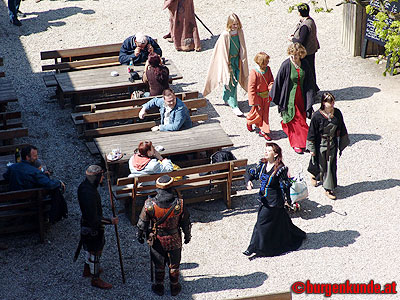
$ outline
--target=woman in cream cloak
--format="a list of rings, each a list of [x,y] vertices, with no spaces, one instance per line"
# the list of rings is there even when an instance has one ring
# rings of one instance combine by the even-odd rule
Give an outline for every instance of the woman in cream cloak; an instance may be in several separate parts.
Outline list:
[[[225,102],[231,106],[236,115],[240,116],[243,115],[238,106],[237,101],[237,84],[239,83],[246,92],[247,92],[249,71],[248,68],[247,54],[241,22],[236,14],[232,14],[228,17],[227,30],[222,32],[215,45],[210,63],[203,95],[206,96],[220,84],[224,84],[224,91],[223,98]],[[237,30],[235,29],[235,25],[237,25]]]

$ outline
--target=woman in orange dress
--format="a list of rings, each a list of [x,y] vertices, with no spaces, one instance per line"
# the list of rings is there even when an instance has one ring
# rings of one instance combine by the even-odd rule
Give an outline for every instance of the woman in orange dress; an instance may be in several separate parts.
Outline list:
[[[254,61],[258,64],[257,68],[251,70],[248,85],[248,97],[249,105],[253,107],[247,116],[247,129],[252,132],[254,129],[253,125],[260,129],[259,135],[263,137],[268,141],[271,141],[269,122],[269,108],[271,100],[269,93],[273,86],[274,80],[271,70],[268,66],[270,57],[264,52],[260,52],[255,56]]]

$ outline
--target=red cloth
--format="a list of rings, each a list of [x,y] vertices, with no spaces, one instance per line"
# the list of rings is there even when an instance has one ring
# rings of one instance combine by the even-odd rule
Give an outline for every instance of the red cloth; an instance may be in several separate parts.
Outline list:
[[[265,133],[270,134],[269,119],[269,110],[271,98],[262,98],[256,93],[261,92],[270,91],[272,88],[274,80],[271,70],[268,66],[265,74],[262,74],[253,69],[250,73],[248,85],[248,97],[249,105],[253,106],[252,109],[248,115],[247,122],[248,125],[254,124],[261,130]],[[256,113],[260,115],[258,119],[255,115]],[[257,104],[258,108],[255,108]]]
[[[151,158],[139,155],[140,154],[134,154],[133,162],[133,166],[136,170],[140,171],[140,170],[144,169],[151,159]]]
[[[300,74],[299,69],[297,69],[298,77],[298,82],[295,97],[295,115],[293,119],[289,123],[285,123],[281,122],[283,131],[285,132],[289,139],[291,147],[306,148],[306,141],[309,127],[306,122],[306,113],[305,109],[303,96],[301,90],[300,78]]]

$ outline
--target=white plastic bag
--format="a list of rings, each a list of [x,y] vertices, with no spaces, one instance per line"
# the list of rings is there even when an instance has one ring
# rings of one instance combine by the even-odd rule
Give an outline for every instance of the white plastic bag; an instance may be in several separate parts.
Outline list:
[[[301,170],[295,177],[291,178],[291,182],[292,184],[290,188],[290,194],[292,203],[294,203],[304,199],[308,197],[308,191],[307,184],[304,178],[303,173]]]

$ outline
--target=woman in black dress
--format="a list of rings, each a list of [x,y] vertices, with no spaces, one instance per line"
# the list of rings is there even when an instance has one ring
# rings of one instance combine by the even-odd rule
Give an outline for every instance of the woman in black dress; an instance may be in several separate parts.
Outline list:
[[[289,251],[297,250],[301,245],[307,234],[294,225],[284,207],[285,201],[291,204],[290,193],[290,182],[288,176],[288,170],[282,161],[282,154],[281,149],[276,143],[266,143],[266,147],[265,156],[256,167],[249,170],[250,179],[247,184],[247,189],[252,189],[253,185],[251,180],[259,179],[261,183],[259,194],[259,198],[260,206],[258,212],[257,221],[255,225],[249,247],[242,253],[248,256],[255,254],[258,256],[276,256]]]
[[[335,97],[329,92],[324,92],[321,98],[321,108],[313,114],[310,125],[307,138],[307,148],[310,152],[312,157],[308,169],[311,174],[311,184],[317,187],[317,181],[322,181],[326,196],[334,201],[336,198],[334,191],[337,185],[337,152],[341,155],[342,151],[350,144],[348,134],[341,111],[335,107]]]

